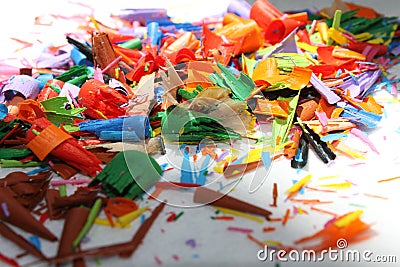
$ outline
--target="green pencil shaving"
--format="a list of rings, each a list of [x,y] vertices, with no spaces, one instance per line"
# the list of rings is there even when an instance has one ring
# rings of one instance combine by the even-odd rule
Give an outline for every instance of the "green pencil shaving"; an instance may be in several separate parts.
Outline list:
[[[102,201],[99,197],[95,202],[93,206],[90,211],[85,224],[74,241],[73,244],[73,249],[74,249],[79,245],[83,238],[88,232],[93,224],[95,219],[99,213],[101,209],[102,203]]]

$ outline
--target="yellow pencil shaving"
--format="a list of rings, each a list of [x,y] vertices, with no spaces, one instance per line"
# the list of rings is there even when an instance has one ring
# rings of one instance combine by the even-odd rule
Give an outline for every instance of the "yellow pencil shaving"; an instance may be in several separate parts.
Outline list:
[[[363,160],[367,160],[365,159],[367,158],[362,155],[349,149],[337,149],[340,151],[344,153],[345,154],[347,154],[354,158],[360,159]]]
[[[153,135],[156,136],[160,134],[161,134],[161,127],[159,127],[154,129],[153,130]]]
[[[332,17],[326,13],[326,12],[321,10],[320,13],[320,15],[326,18],[330,19]]]
[[[110,222],[106,219],[100,218],[96,218],[94,222],[96,224],[104,226],[108,226],[112,227],[111,226]],[[130,224],[122,225],[118,222],[114,222],[114,227],[125,228],[129,228],[130,226]]]
[[[384,42],[383,38],[376,38],[374,39],[368,40],[367,43],[372,44],[383,44]]]
[[[255,148],[257,149],[250,150],[248,154],[243,158],[242,163],[243,164],[259,161],[261,157],[261,149],[263,148]]]
[[[234,148],[230,148],[230,155],[226,158],[237,156],[240,152],[240,150]]]
[[[348,43],[349,41],[349,39],[344,36],[340,31],[333,28],[330,28],[328,31],[328,33],[329,37],[335,41],[338,44],[342,46]]]
[[[366,156],[365,158],[360,152],[353,149],[346,145],[342,142],[340,142],[340,144],[338,146],[334,147],[334,150],[338,151],[353,158],[357,159],[366,160]]]
[[[326,43],[329,37],[328,34],[328,29],[329,29],[326,23],[324,22],[319,22],[316,27],[321,37],[321,40],[325,43]]]
[[[297,192],[313,177],[311,176],[313,175],[309,174],[307,175],[296,183],[286,191],[286,193],[290,193],[292,194]]]
[[[338,175],[332,175],[328,176],[324,176],[317,179],[319,180],[323,180],[337,178],[341,176]]]
[[[271,146],[264,146],[262,149],[263,152],[268,152],[272,153],[276,151],[278,149]]]
[[[89,16],[89,17],[91,21],[94,25],[96,29],[96,30],[100,31],[101,30],[99,25],[95,19],[91,16]]]
[[[307,59],[314,65],[319,65],[319,62],[313,58],[309,52],[305,52],[304,54]]]
[[[270,246],[281,246],[282,244],[281,242],[274,240],[264,240],[263,243]]]
[[[223,173],[224,171],[224,166],[222,165],[218,166],[214,166],[213,170],[215,171],[213,172],[219,173]]]
[[[304,214],[304,212],[302,208],[301,207],[297,207],[297,210],[298,214]]]
[[[392,39],[393,35],[392,37],[383,42],[383,45],[387,46],[390,45],[391,41],[392,43]]]
[[[388,76],[388,74],[383,66],[379,66],[379,68],[382,72],[384,76]]]
[[[219,207],[215,207],[217,210],[225,214],[229,214],[234,215],[245,218],[255,221],[259,223],[263,223],[265,221],[262,219],[257,217],[243,212],[238,212],[240,211],[233,210],[226,208]]]
[[[318,47],[316,46],[310,45],[306,43],[302,42],[296,42],[297,46],[302,49],[306,51],[310,52],[314,54],[317,54],[317,51]]]
[[[276,146],[275,149],[275,151],[278,151],[284,148],[288,145],[290,145],[294,143],[293,141],[288,141],[284,143]]]
[[[337,190],[343,189],[347,189],[351,187],[351,183],[349,182],[343,182],[343,183],[327,184],[322,185],[318,185],[318,187],[320,187],[332,189],[339,189]]]
[[[137,210],[122,216],[118,217],[117,220],[122,226],[124,226],[128,224],[134,220],[147,210],[150,207],[146,206]]]
[[[376,101],[379,102],[393,103],[396,104],[394,103],[399,103],[400,101],[399,99],[395,98],[375,98]]]
[[[362,42],[363,42],[372,38],[373,35],[367,32],[363,32],[365,33],[358,34],[353,37],[355,37],[357,41]]]
[[[335,221],[334,224],[335,226],[340,227],[345,227],[349,225],[349,224],[353,222],[361,216],[363,212],[362,210],[357,210],[355,211],[350,213]]]

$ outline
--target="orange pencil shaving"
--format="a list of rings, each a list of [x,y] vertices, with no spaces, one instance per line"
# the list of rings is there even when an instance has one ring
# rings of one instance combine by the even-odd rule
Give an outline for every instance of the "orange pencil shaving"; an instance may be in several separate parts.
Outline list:
[[[260,92],[268,86],[266,85],[262,85],[260,86],[255,88],[249,95],[245,100],[248,100],[252,98],[258,93]]]
[[[301,248],[304,249],[312,249],[317,252],[330,248],[335,247],[345,248],[348,242],[349,243],[359,242],[360,241],[370,237],[371,235],[369,232],[371,226],[363,222],[360,219],[361,211],[356,211],[344,215],[339,217],[332,223],[327,224],[325,228],[309,236],[300,239],[293,242],[296,244],[303,244],[307,245]],[[341,245],[345,242],[344,246]]]
[[[301,12],[297,13],[289,14],[285,17],[288,19],[292,19],[306,23],[307,23],[308,19],[308,15],[307,12]]]
[[[319,22],[316,24],[316,28],[320,35],[323,42],[326,43],[329,37],[328,34],[328,29],[329,29],[326,23],[324,22]]]
[[[361,61],[365,61],[366,59],[365,55],[364,55],[348,49],[339,47],[335,47],[332,53],[332,56],[335,57],[345,59],[354,59],[354,58]]]
[[[288,114],[288,101],[280,100],[275,100],[271,101],[266,99],[257,99],[257,104],[256,108],[252,111],[256,114],[265,115],[272,115],[277,117],[286,118],[287,118]]]
[[[224,36],[228,37],[230,41],[235,42],[240,42],[240,49],[238,52],[238,54],[251,52],[257,49],[263,45],[263,40],[261,30],[255,21],[250,19],[245,19],[239,18],[241,19],[237,19],[231,20],[231,22],[218,29],[215,30],[214,33],[219,36]],[[236,15],[229,14],[230,18],[231,17]]]
[[[264,234],[266,232],[271,232],[276,230],[276,228],[274,227],[264,227],[263,230]]]
[[[388,200],[388,198],[383,196],[376,195],[365,193],[363,194],[368,197],[377,198],[385,200]]]
[[[150,199],[157,199],[160,194],[161,194],[163,190],[164,189],[160,187],[156,187],[154,192],[147,198]]]
[[[273,198],[273,202],[274,203],[270,204],[270,206],[275,207],[277,207],[277,202],[278,192],[277,183],[274,183],[273,186],[273,192],[272,194]]]
[[[369,19],[373,19],[379,17],[380,15],[372,8],[352,3],[345,2],[345,5],[351,10],[357,10],[357,12],[356,16],[359,17],[363,17]]]
[[[257,239],[250,234],[248,234],[247,237],[248,239],[262,247],[266,246],[265,245],[263,242]]]
[[[269,26],[271,22],[275,19],[281,18],[284,14],[280,11],[272,4],[269,1],[265,0],[257,0],[252,6],[250,12],[250,18],[256,21],[259,26],[265,29]]]
[[[291,159],[295,156],[298,148],[301,135],[301,130],[298,128],[296,128],[292,139],[292,143],[284,147],[284,154],[286,158]]]
[[[317,133],[327,133],[333,131],[341,131],[348,130],[357,126],[353,123],[348,121],[347,119],[338,118],[336,119],[328,119],[328,123],[324,128],[322,125],[319,121],[320,120],[315,120],[305,121],[304,124],[306,124],[310,127]]]
[[[306,186],[304,187],[307,188],[309,190],[321,192],[331,193],[335,193],[337,191],[332,190],[322,189]]]
[[[281,75],[279,70],[278,67],[277,60],[274,58],[268,58],[266,59],[260,60],[253,70],[252,78],[255,82],[260,81],[268,82],[269,84],[273,84],[287,80],[290,77],[287,75]]]
[[[290,209],[287,209],[282,221],[282,225],[285,226],[289,218],[290,213]]]
[[[217,220],[227,220],[231,221],[229,220],[234,220],[234,217],[232,216],[214,216],[216,217],[211,217],[212,219]]]
[[[288,76],[288,80],[285,81],[286,85],[287,83],[288,88],[295,90],[299,90],[305,87],[309,82],[311,78],[312,72],[310,69],[304,68],[299,67],[295,66],[292,71]]]
[[[278,222],[282,221],[282,218],[270,218],[270,220],[268,221],[273,222]]]
[[[398,177],[394,177],[386,179],[379,180],[378,183],[386,182],[395,180],[400,179],[400,176],[396,176]]]
[[[113,46],[113,47],[115,54],[122,57],[122,60],[128,64],[133,65],[135,65],[135,62],[132,60],[119,49],[115,46]]]
[[[317,208],[313,207],[312,207],[309,209],[316,211],[330,215],[334,216],[335,217],[339,216],[338,215],[332,212]]]
[[[309,199],[311,200],[303,199],[291,199],[292,202],[298,202],[304,204],[309,204],[313,205],[318,204],[330,204],[334,202],[332,201],[321,201],[317,199]]]

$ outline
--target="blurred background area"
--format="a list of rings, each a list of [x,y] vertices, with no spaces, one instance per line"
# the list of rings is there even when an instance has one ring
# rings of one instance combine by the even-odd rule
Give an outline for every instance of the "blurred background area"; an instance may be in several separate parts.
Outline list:
[[[227,12],[227,8],[233,0],[151,0],[147,1],[139,0],[115,0],[111,1],[99,0],[37,0],[33,1],[27,0],[14,0],[1,3],[2,13],[0,17],[1,35],[0,63],[11,58],[15,60],[28,59],[40,54],[40,49],[49,45],[55,46],[65,44],[65,34],[85,30],[83,26],[89,24],[89,16],[93,16],[97,20],[114,28],[118,28],[116,21],[110,15],[118,15],[122,9],[165,8],[169,16],[173,18],[175,22],[199,22],[205,17],[221,17]],[[322,8],[331,6],[334,0],[269,0],[281,11],[297,11],[306,9],[315,12]],[[351,2],[372,7],[378,12],[390,16],[400,16],[400,8],[397,0],[348,0]],[[26,54],[22,55],[20,48],[25,47],[30,44],[36,49],[26,50]],[[256,0],[247,0],[250,6]]]
[[[319,1],[311,0],[270,0],[269,2],[276,6],[276,7],[282,11],[295,10],[301,10],[307,8],[313,11],[321,9],[323,7],[330,6],[335,0],[317,0]],[[370,7],[374,7],[377,12],[382,13],[388,16],[400,16],[400,8],[398,0],[348,0],[347,2],[354,3]],[[256,0],[246,0],[252,5]]]

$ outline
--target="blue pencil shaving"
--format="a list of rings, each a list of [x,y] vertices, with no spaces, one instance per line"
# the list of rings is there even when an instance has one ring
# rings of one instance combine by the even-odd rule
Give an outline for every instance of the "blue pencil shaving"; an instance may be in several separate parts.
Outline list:
[[[37,235],[33,235],[29,237],[29,242],[33,245],[39,250],[41,250],[41,243],[39,237]]]
[[[118,135],[120,137],[119,141],[123,138],[134,140],[140,140],[144,139],[149,136],[150,128],[149,120],[147,116],[136,115],[131,117],[121,118],[117,118],[105,120],[92,120],[85,122],[79,123],[80,131],[86,131],[91,132],[98,136],[102,136],[103,140],[117,140]],[[105,132],[103,136],[101,132]]]
[[[338,69],[340,70],[337,70],[335,77],[336,78],[338,78],[342,72],[342,69]]]
[[[50,170],[50,166],[44,166],[46,167],[38,168],[37,168],[28,172],[25,173],[28,175],[34,175],[38,173]]]
[[[369,112],[362,110],[358,110],[355,108],[351,106],[347,105],[344,109],[340,116],[341,117],[349,119],[351,122],[364,126],[368,128],[375,128],[378,124],[382,118],[382,116],[374,113]]]
[[[206,179],[207,169],[210,164],[210,161],[211,157],[207,154],[203,162],[202,163],[200,170],[195,174],[196,178],[196,183],[202,185],[204,185],[206,181]]]
[[[301,150],[298,149],[295,156],[295,160],[298,162],[303,162],[302,154]]]
[[[160,164],[161,169],[164,171],[167,169],[168,165],[168,163],[163,163],[165,164]]]
[[[157,22],[151,22],[147,24],[147,34],[150,41],[150,44],[153,46],[157,46],[159,47],[161,43],[162,33],[160,29],[159,28],[159,23]]]
[[[140,139],[135,132],[131,131],[101,131],[100,133],[99,140],[118,141],[136,142],[140,141]]]
[[[227,10],[229,11],[227,12],[233,13],[246,19],[249,19],[251,6],[247,1],[241,0],[233,0],[229,5]]]
[[[196,243],[195,239],[188,239],[185,243],[186,245],[192,248],[195,248],[197,244]]]
[[[298,192],[301,194],[304,194],[304,189],[306,188],[302,187]],[[297,180],[292,180],[292,183],[295,184],[299,181]]]
[[[1,202],[1,207],[5,216],[8,217],[10,216],[10,212],[9,211],[6,203],[4,201],[2,204]]]
[[[322,141],[326,142],[335,141],[333,140],[338,140],[342,139],[347,138],[348,135],[346,134],[341,134],[337,133],[339,134],[329,134],[325,136],[322,136],[321,139]]]
[[[181,175],[180,182],[185,183],[193,183],[193,172],[191,166],[189,155],[189,152],[186,150],[184,150],[183,161],[182,160],[181,171]]]

